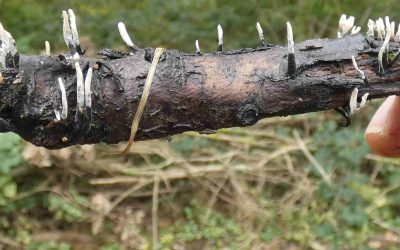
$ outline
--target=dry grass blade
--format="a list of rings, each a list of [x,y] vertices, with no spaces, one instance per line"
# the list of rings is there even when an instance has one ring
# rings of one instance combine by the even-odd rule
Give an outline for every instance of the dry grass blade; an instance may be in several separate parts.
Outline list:
[[[155,72],[158,62],[161,56],[165,49],[161,48],[157,48],[154,53],[153,61],[150,68],[148,73],[143,91],[142,96],[138,105],[138,107],[133,120],[132,122],[131,129],[130,137],[128,143],[126,147],[122,153],[127,154],[129,150],[133,143],[143,111],[147,101]]]
[[[158,202],[159,190],[159,186],[160,180],[158,176],[157,176],[155,177],[154,178],[153,192],[152,207],[152,246],[153,250],[155,250],[159,249],[159,245],[158,241],[159,237],[158,228]]]
[[[121,202],[127,197],[129,196],[138,190],[147,185],[151,183],[152,182],[148,181],[146,182],[140,182],[135,185],[131,188],[122,193],[119,197],[112,202],[110,207],[106,214],[108,214]]]
[[[20,247],[20,244],[12,239],[5,236],[1,234],[0,235],[0,246],[1,248],[3,244],[3,247],[8,246],[12,248],[15,248],[16,249]],[[6,247],[5,249],[7,249]]]
[[[322,166],[314,157],[307,148],[304,142],[300,137],[297,131],[295,130],[294,129],[293,134],[296,140],[304,154],[307,158],[312,164],[324,180],[324,181],[330,185],[332,184],[330,177]]]

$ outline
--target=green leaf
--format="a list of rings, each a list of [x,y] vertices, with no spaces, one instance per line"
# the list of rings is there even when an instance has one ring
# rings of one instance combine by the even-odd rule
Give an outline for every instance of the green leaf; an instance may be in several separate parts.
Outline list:
[[[4,173],[5,174],[9,172],[11,168],[20,165],[23,161],[22,155],[21,152],[22,151],[21,140],[19,136],[15,134],[11,133],[6,133],[4,134],[0,134],[0,157],[1,161],[0,168],[0,173]]]
[[[4,186],[2,192],[3,190],[3,195],[7,198],[14,198],[16,196],[17,192],[17,187],[16,183],[12,182],[10,183],[9,183]]]
[[[314,228],[315,234],[319,237],[323,239],[331,239],[335,234],[335,230],[334,226],[330,223],[324,223],[319,225],[318,225]]]
[[[400,184],[400,172],[396,172],[392,174],[388,177],[390,185],[395,186],[399,186]]]
[[[340,214],[342,219],[348,224],[352,226],[360,227],[368,221],[368,216],[361,206],[359,205],[348,205],[344,207],[343,207]]]

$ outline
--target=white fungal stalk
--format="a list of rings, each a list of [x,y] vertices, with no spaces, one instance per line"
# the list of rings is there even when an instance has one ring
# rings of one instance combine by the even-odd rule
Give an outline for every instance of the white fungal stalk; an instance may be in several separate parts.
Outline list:
[[[391,40],[394,41],[395,35],[395,22],[391,22],[390,31],[391,29]]]
[[[354,88],[351,94],[350,100],[349,103],[350,114],[348,115],[352,115],[356,112],[357,108],[357,100],[358,92],[358,88]]]
[[[361,70],[359,68],[356,61],[354,56],[352,56],[352,62],[354,67],[358,73],[361,79],[364,80],[365,80],[366,76],[365,78],[365,73]]]
[[[91,90],[92,72],[92,68],[89,68],[86,76],[84,84],[85,100],[85,105],[87,108],[91,108],[92,104],[91,99]]]
[[[400,42],[400,23],[399,23],[397,32],[394,38],[395,43],[396,42]]]
[[[345,26],[347,18],[348,17],[344,14],[343,13],[340,17],[339,22],[339,29],[341,29]]]
[[[389,41],[391,40],[392,34],[391,29],[391,25],[390,18],[387,16],[385,16],[385,28],[386,36],[390,35],[388,36],[390,36]],[[387,51],[389,48],[387,44],[387,46]]]
[[[358,88],[354,88],[351,94],[351,95],[349,103],[349,107],[350,111],[349,112],[349,116],[351,116],[358,112],[364,107],[365,107],[369,94],[369,93],[364,94],[361,99],[361,102],[359,103],[357,102],[358,92]]]
[[[66,93],[65,87],[63,82],[61,78],[59,76],[58,81],[61,92],[62,108],[62,109],[60,117],[62,119],[66,119],[68,115],[68,103]]]
[[[375,22],[373,20],[369,19],[368,21],[368,25],[367,25],[368,27],[367,36],[372,37],[374,37],[374,32]]]
[[[45,53],[48,57],[49,56],[51,55],[50,44],[48,41],[45,41]]]
[[[344,27],[343,28],[342,32],[343,36],[347,34],[351,30],[354,25],[355,18],[354,16],[350,16],[346,21],[346,23]]]
[[[355,16],[350,16],[349,18],[344,14],[342,14],[339,20],[339,25],[338,38],[342,38],[350,32],[351,32],[354,25],[355,18],[353,17]],[[358,27],[353,31],[358,31],[357,33],[359,32]],[[361,28],[360,29],[361,31]]]
[[[294,45],[293,32],[292,27],[290,23],[291,22],[287,22],[287,36],[288,46],[288,50],[289,54],[294,54]]]
[[[71,54],[75,53],[77,50],[80,54],[80,44],[79,37],[76,24],[76,18],[74,13],[72,9],[68,9],[68,13],[67,11],[62,11],[63,27],[63,32],[64,40],[69,49]]]
[[[383,60],[383,56],[388,50],[389,52],[389,43],[391,36],[390,29],[390,25],[389,25],[386,30],[386,36],[383,44],[378,54],[379,72],[384,73]]]
[[[72,43],[73,37],[72,39],[72,34],[70,26],[69,18],[67,13],[66,11],[62,11],[63,25],[63,34],[64,40],[67,46],[69,47]]]
[[[358,111],[365,107],[369,94],[370,93],[367,93],[363,95],[359,106],[357,111]]]
[[[391,23],[390,22],[390,18],[387,16],[385,16],[385,25],[386,31],[389,26],[390,28]]]
[[[353,26],[351,31],[351,35],[353,35],[357,34],[361,31],[361,27],[355,26]]]
[[[4,69],[5,68],[7,67],[6,62],[6,58],[9,53],[12,57],[13,57],[18,53],[16,45],[14,40],[10,33],[5,30],[1,23],[0,24],[0,62]]]
[[[81,45],[80,44],[79,37],[77,29],[76,20],[76,18],[74,13],[72,9],[68,9],[69,20],[70,28],[72,35],[72,41],[75,46]]]
[[[376,23],[375,29],[376,27],[377,34],[379,39],[383,40],[386,35],[385,27],[384,22],[382,18],[378,18],[380,19],[376,20],[375,25]]]
[[[218,40],[218,46],[222,46],[223,44],[223,30],[220,24],[217,26]]]
[[[134,46],[134,45],[127,31],[124,23],[123,22],[119,22],[118,25],[119,32],[121,36],[121,37],[125,43],[128,47],[133,48]]]
[[[199,42],[198,40],[195,41],[196,53],[199,54],[201,53]]]
[[[85,104],[84,84],[83,79],[83,74],[80,66],[78,62],[76,62],[75,65],[77,77],[77,108],[80,113],[83,113],[84,108]]]
[[[256,27],[258,34],[260,42],[264,41],[264,37],[262,28],[259,22],[257,22],[256,25]]]
[[[61,116],[59,111],[58,110],[54,110],[55,115],[56,117],[56,121],[61,121]]]

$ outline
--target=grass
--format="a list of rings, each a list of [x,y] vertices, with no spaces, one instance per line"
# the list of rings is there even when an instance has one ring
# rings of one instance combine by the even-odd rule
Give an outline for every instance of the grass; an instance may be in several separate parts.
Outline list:
[[[400,177],[397,161],[373,156],[365,144],[361,127],[365,126],[366,117],[362,117],[350,128],[338,128],[338,117],[329,112],[283,118],[266,119],[249,128],[222,129],[217,134],[203,135],[188,133],[174,137],[171,142],[160,140],[135,143],[133,152],[127,157],[113,154],[121,151],[125,145],[109,146],[105,145],[79,146],[57,151],[47,151],[25,143],[24,155],[27,163],[10,168],[8,175],[19,189],[6,196],[7,201],[2,207],[2,243],[23,244],[42,249],[79,249],[83,246],[106,249],[148,249],[154,241],[162,249],[221,249],[225,247],[232,249],[279,249],[291,247],[295,249],[357,249],[380,245],[390,246],[396,243],[400,221],[397,217]],[[329,179],[324,179],[315,164],[322,166]],[[369,107],[363,115],[368,117],[374,107]],[[1,141],[16,140],[16,136],[8,135],[9,139]]]
[[[24,246],[29,249],[149,249],[156,245],[158,249],[395,249],[400,242],[399,195],[400,179],[399,160],[379,157],[370,153],[363,136],[364,128],[379,103],[374,102],[353,119],[353,125],[348,128],[338,127],[340,117],[331,111],[280,118],[264,119],[252,127],[222,129],[215,134],[203,135],[188,133],[172,137],[172,141],[164,140],[137,142],[127,157],[119,155],[125,144],[78,146],[56,151],[50,151],[32,146],[13,134],[0,134],[0,244],[10,249]],[[343,12],[356,15],[358,24],[364,26],[369,16],[376,17],[387,14],[399,21],[399,8],[394,1],[345,1],[270,1],[266,2],[258,1],[167,1],[148,0],[131,2],[119,1],[96,1],[96,4],[79,1],[70,1],[78,16],[82,41],[93,55],[95,46],[122,47],[114,25],[120,20],[125,20],[129,29],[139,44],[179,48],[185,51],[193,51],[192,42],[200,37],[203,51],[215,50],[215,28],[218,23],[223,24],[226,48],[251,47],[257,44],[254,22],[261,21],[268,41],[276,42],[284,40],[285,21],[291,19],[297,40],[311,37],[334,36],[339,15]],[[55,51],[62,47],[61,25],[59,21],[59,10],[67,8],[66,4],[56,2],[2,1],[0,7],[5,27],[13,34],[22,53],[38,53],[43,47],[43,39],[50,40]]]

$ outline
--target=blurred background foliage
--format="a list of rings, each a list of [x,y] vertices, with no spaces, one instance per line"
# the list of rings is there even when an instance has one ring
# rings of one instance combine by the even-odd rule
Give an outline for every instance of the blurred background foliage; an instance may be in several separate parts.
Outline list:
[[[34,147],[13,134],[0,134],[0,248],[57,249],[149,249],[154,243],[160,249],[398,249],[400,242],[400,160],[384,158],[371,154],[364,140],[363,132],[379,102],[373,102],[361,113],[356,116],[350,129],[338,127],[340,117],[331,111],[283,118],[266,119],[249,128],[222,129],[216,134],[208,136],[190,133],[173,137],[171,142],[164,140],[137,143],[128,158],[112,154],[121,151],[124,145],[109,146],[103,145],[80,146],[54,151]],[[368,19],[388,15],[396,22],[400,22],[400,5],[395,0],[341,1],[294,0],[266,1],[186,0],[174,1],[152,0],[135,1],[121,0],[110,1],[0,0],[0,19],[5,28],[13,34],[21,53],[27,54],[42,53],[45,39],[50,41],[53,53],[67,51],[62,38],[61,10],[71,8],[75,9],[82,44],[92,56],[96,50],[103,47],[124,49],[116,27],[117,21],[124,21],[131,35],[139,46],[175,48],[185,52],[194,52],[194,40],[199,39],[203,51],[214,51],[216,47],[216,25],[221,24],[224,29],[225,49],[255,47],[258,42],[254,22],[261,22],[267,42],[284,44],[286,20],[290,20],[294,28],[295,40],[320,37],[335,37],[339,16],[343,13],[356,16],[356,24],[365,28]],[[321,166],[325,172],[318,171]]]

